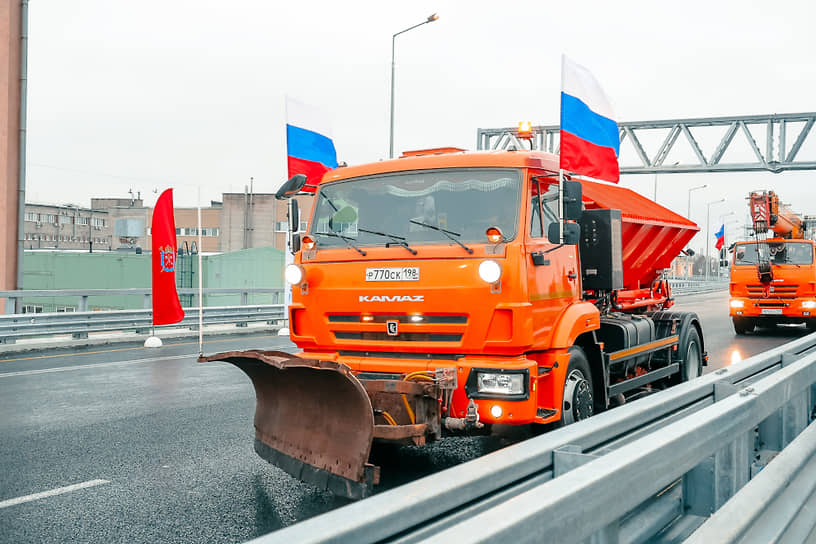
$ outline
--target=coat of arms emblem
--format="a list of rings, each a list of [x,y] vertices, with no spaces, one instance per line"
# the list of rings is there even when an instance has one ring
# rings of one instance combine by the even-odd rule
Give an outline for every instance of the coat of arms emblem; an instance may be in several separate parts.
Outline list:
[[[160,264],[162,271],[169,272],[173,272],[175,265],[175,249],[169,244],[164,247],[160,247]]]

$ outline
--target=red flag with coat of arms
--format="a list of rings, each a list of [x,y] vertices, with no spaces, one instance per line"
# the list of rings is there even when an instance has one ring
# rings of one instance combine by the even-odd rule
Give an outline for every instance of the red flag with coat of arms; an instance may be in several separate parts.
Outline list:
[[[152,224],[152,291],[153,325],[173,324],[181,321],[185,315],[181,307],[176,289],[175,274],[175,261],[177,253],[176,232],[173,211],[172,189],[167,189],[160,196],[153,211]]]

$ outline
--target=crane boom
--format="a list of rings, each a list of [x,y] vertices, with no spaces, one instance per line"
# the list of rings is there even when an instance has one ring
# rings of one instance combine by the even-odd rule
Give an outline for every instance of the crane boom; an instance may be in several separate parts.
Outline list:
[[[778,237],[789,239],[805,239],[806,224],[801,215],[791,210],[787,205],[780,202],[777,194],[773,191],[752,191],[749,196],[753,226],[755,233],[759,234],[771,231]]]

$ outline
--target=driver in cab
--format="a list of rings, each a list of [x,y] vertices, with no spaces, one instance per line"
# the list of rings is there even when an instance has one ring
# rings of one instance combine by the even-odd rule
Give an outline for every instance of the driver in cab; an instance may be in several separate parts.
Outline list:
[[[415,223],[424,223],[424,224],[436,226],[437,221],[434,196],[428,195],[417,199],[415,213],[417,214],[416,217],[411,218],[410,231],[417,231],[424,230],[422,226]]]

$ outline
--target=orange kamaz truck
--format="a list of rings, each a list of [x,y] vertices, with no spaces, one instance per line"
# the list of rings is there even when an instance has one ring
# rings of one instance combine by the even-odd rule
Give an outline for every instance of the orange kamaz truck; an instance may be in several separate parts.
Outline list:
[[[694,223],[636,193],[616,185],[559,178],[558,156],[534,151],[465,152],[448,148],[407,154],[398,159],[336,169],[326,173],[317,187],[305,187],[302,175],[291,178],[277,194],[281,199],[308,188],[316,195],[307,232],[290,240],[296,253],[285,274],[293,289],[289,318],[291,338],[301,352],[243,351],[202,356],[200,361],[229,361],[250,376],[257,395],[255,452],[296,477],[349,498],[367,496],[380,474],[368,456],[381,443],[425,444],[450,434],[485,433],[495,424],[558,426],[575,422],[650,391],[700,375],[705,358],[702,328],[695,313],[668,311],[674,302],[663,272],[699,228]],[[296,201],[291,199],[290,222],[298,224]]]
[[[733,248],[733,256],[730,280],[730,314],[736,334],[741,335],[753,331],[755,327],[772,326],[782,323],[805,323],[810,330],[816,330],[816,265],[814,261],[814,241],[805,238],[809,228],[801,216],[779,201],[778,195],[772,191],[752,191],[748,197],[751,213],[755,240],[736,243]]]

